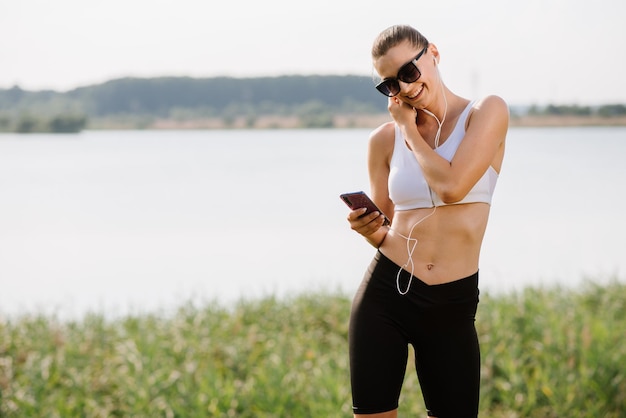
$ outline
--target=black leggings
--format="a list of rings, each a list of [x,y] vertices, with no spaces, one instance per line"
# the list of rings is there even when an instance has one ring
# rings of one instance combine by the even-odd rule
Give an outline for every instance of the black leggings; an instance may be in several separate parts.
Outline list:
[[[400,295],[396,287],[396,277],[400,268],[381,253],[377,252],[353,301],[349,332],[350,365],[354,413],[369,414],[389,411],[397,408],[408,357],[408,343],[414,346],[416,370],[428,414],[440,418],[477,417],[478,411],[480,372],[480,355],[477,335],[474,323],[478,300],[478,272],[469,277],[439,285],[428,285],[414,276],[409,292],[405,295]],[[410,274],[402,270],[400,284],[401,290],[406,288]]]

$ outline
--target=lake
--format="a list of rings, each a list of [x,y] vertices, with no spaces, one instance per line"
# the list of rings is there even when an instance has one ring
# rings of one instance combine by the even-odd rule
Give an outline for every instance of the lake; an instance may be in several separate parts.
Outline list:
[[[322,290],[354,292],[375,250],[349,229],[346,219],[347,209],[337,196],[346,191],[369,190],[365,162],[368,130],[211,130],[203,131],[86,131],[78,135],[0,134],[0,314],[41,312],[72,316],[94,311],[113,315],[170,309],[188,301],[226,304],[239,299]],[[626,183],[626,127],[587,127],[583,128],[513,128],[509,131],[505,161],[496,191],[481,258],[481,291],[495,292],[517,290],[527,286],[551,285],[576,286],[587,280],[601,282],[626,275],[626,195],[622,192]]]

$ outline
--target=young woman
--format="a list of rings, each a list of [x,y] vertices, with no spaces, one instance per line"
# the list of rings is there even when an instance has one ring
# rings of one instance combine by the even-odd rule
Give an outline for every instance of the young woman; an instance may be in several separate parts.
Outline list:
[[[368,151],[368,166],[372,200],[391,221],[391,226],[383,226],[383,215],[377,212],[364,216],[365,209],[352,210],[348,217],[351,227],[378,250],[354,299],[351,316],[349,342],[354,416],[396,417],[399,397],[406,367],[409,343],[414,346],[416,369],[429,417],[476,417],[478,412],[480,373],[480,353],[474,321],[478,300],[478,274],[480,249],[487,223],[493,191],[502,165],[508,122],[508,107],[500,97],[489,96],[474,102],[456,95],[444,83],[438,70],[440,52],[421,33],[409,26],[394,26],[385,30],[376,38],[372,50],[373,64],[382,81],[375,87],[389,98],[388,109],[393,120],[371,132]]]

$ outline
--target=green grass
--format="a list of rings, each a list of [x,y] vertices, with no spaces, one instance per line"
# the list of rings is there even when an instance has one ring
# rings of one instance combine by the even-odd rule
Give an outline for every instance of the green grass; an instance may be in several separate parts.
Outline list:
[[[61,320],[53,316],[23,316],[0,319],[0,417],[350,417],[351,405],[347,348],[347,326],[351,301],[345,294],[321,293],[279,299],[270,297],[226,307],[215,304],[197,305],[190,302],[171,314],[141,314],[110,320],[101,314],[89,314],[77,321]],[[477,322],[483,358],[481,401],[481,417],[620,417],[626,409],[626,285],[614,282],[602,286],[589,284],[580,290],[530,288],[520,292],[502,295],[482,295]],[[425,416],[413,364],[409,364],[401,401],[400,416]]]

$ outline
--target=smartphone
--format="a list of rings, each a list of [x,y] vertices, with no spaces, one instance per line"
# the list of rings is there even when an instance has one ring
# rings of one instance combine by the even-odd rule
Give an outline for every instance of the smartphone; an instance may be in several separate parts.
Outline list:
[[[369,197],[367,194],[362,191],[346,193],[340,195],[340,197],[344,202],[347,206],[353,210],[363,208],[363,207],[367,208],[366,212],[360,216],[364,216],[373,212],[376,211],[383,215],[384,217],[383,225],[389,226],[391,223],[387,217],[376,205]]]

